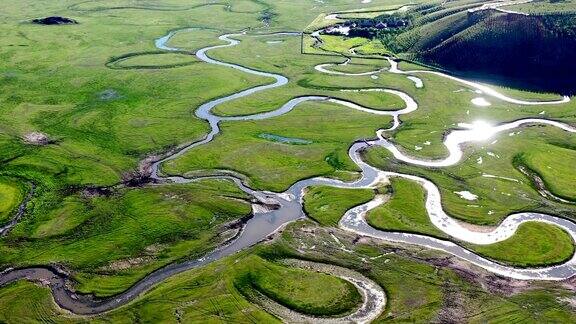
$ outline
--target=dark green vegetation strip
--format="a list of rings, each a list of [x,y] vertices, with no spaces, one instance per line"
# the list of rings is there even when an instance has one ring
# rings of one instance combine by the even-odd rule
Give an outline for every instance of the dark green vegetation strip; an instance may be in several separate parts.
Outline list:
[[[306,145],[311,144],[314,142],[303,139],[295,138],[284,137],[279,135],[274,134],[262,133],[257,136],[260,138],[262,138],[273,142],[277,142],[286,144],[299,145]]]
[[[191,53],[182,52],[147,51],[149,52],[130,53],[110,58],[106,64],[106,66],[112,69],[162,69],[186,66],[197,63],[199,63]]]

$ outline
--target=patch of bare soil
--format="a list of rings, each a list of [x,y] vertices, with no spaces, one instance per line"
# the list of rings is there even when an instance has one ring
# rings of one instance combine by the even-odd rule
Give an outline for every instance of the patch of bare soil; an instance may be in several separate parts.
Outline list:
[[[126,172],[122,174],[122,184],[128,187],[141,187],[154,181],[150,178],[149,174],[142,173],[139,171],[133,171],[131,172]]]
[[[572,278],[565,280],[562,281],[562,287],[570,291],[575,292],[576,292],[576,276],[573,276]]]
[[[253,214],[254,213],[264,213],[269,212],[274,210],[278,210],[280,207],[281,206],[277,204],[257,203],[252,203]]]
[[[113,194],[113,190],[109,188],[105,187],[88,187],[81,191],[82,196],[85,198],[101,197],[102,196],[107,197],[112,195]]]
[[[456,324],[465,322],[467,317],[466,297],[460,290],[459,292],[459,287],[453,287],[447,285],[443,287],[444,293],[442,306],[437,316],[436,321],[440,323],[452,323]]]
[[[469,230],[482,233],[488,233],[493,231],[498,227],[494,226],[477,225],[457,220],[457,223],[463,227]]]
[[[166,247],[161,244],[154,244],[145,248],[141,256],[136,257],[132,258],[119,260],[112,262],[107,265],[100,268],[98,270],[106,272],[127,270],[129,269],[147,264],[153,261],[158,254]]]
[[[31,132],[29,133],[28,133],[23,136],[23,140],[28,144],[42,146],[50,144],[51,142],[50,138],[46,134],[39,132]]]
[[[567,305],[568,306],[573,310],[576,311],[576,297],[574,296],[565,297],[559,297],[558,300],[560,302]]]
[[[138,173],[146,176],[150,176],[152,172],[152,165],[157,161],[161,159],[161,157],[157,155],[151,155],[140,161],[138,169]]]
[[[563,203],[570,204],[575,204],[575,202],[567,200],[557,196],[548,190],[544,181],[538,173],[528,168],[527,166],[520,165],[516,168],[533,182],[533,184],[536,188],[541,196],[548,199]]]
[[[514,279],[498,276],[464,261],[453,257],[446,257],[444,258],[440,258],[426,259],[427,262],[436,266],[452,270],[465,280],[481,287],[491,293],[509,296],[517,294],[535,288],[531,281]]]
[[[154,259],[148,255],[144,257],[138,257],[127,259],[115,261],[107,265],[100,268],[99,270],[106,271],[119,271],[126,270],[146,264],[152,261]]]

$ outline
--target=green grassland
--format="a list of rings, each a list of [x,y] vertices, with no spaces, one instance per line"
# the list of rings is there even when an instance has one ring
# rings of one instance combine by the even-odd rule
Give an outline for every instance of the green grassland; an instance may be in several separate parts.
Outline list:
[[[359,57],[380,58],[385,55],[390,55],[391,53],[381,41],[377,40],[373,40],[357,37],[344,37],[329,35],[320,35],[319,38],[321,42],[315,46],[316,40],[306,33],[303,37],[303,49],[304,53],[309,54],[338,55],[342,55],[350,57]]]
[[[275,110],[294,97],[309,95],[320,95],[349,100],[374,109],[393,110],[404,108],[404,103],[396,96],[384,93],[356,93],[339,91],[343,89],[350,89],[384,87],[399,87],[410,84],[405,78],[393,75],[382,75],[376,80],[366,76],[352,78],[345,76],[318,74],[314,69],[314,65],[333,62],[340,63],[344,60],[318,56],[302,56],[299,50],[299,37],[274,36],[244,37],[237,37],[243,41],[236,47],[217,50],[209,53],[212,57],[257,69],[281,74],[289,78],[291,82],[287,85],[279,88],[269,90],[223,104],[215,108],[214,112],[219,115],[244,115]],[[388,67],[388,63],[381,59],[355,59],[351,63],[365,64],[368,70],[384,68]],[[279,44],[267,44],[271,40],[284,40]],[[366,72],[362,66],[362,72]]]
[[[312,306],[319,307],[326,304],[325,299],[314,300],[319,297],[332,296],[332,303],[342,303],[354,296],[340,281],[320,274],[288,268],[274,260],[294,257],[334,264],[359,271],[384,287],[387,295],[386,310],[378,320],[392,322],[423,322],[440,321],[444,318],[456,318],[457,314],[446,315],[448,301],[456,302],[466,314],[474,314],[466,321],[477,322],[514,320],[529,323],[544,321],[569,322],[574,320],[574,315],[563,299],[574,297],[572,293],[551,283],[538,283],[531,290],[512,293],[493,291],[489,292],[460,272],[444,267],[433,266],[422,260],[436,260],[437,255],[421,251],[394,251],[388,245],[378,246],[352,243],[352,237],[339,237],[347,246],[355,250],[355,255],[344,252],[336,246],[317,243],[331,240],[329,232],[315,228],[305,221],[289,226],[278,241],[225,259],[199,270],[186,272],[169,279],[125,307],[90,319],[94,322],[131,322],[135,321],[156,322],[176,321],[191,322],[197,321],[220,322],[273,322],[277,320],[252,303],[242,284],[247,275],[255,275],[268,284],[275,293],[278,287],[286,287],[279,296],[271,294],[276,301],[289,303],[307,300]],[[64,313],[56,309],[46,288],[41,288],[30,283],[18,282],[7,287],[0,292],[0,303],[6,311],[1,314],[3,321],[34,321],[77,322],[83,320]],[[309,247],[316,244],[316,249],[301,249],[303,244]],[[310,286],[300,287],[299,282],[311,282]],[[304,234],[303,229],[314,230],[314,234]]]
[[[371,226],[383,230],[409,232],[428,235],[443,238],[447,238],[446,234],[441,231],[431,224],[425,208],[425,194],[419,184],[408,180],[392,178],[391,181],[392,190],[390,200],[384,204],[372,210],[366,215],[366,219]]]
[[[350,38],[346,38],[339,36],[323,35],[319,38],[323,41],[319,49],[337,54],[338,53],[349,53],[349,49],[363,45],[369,42],[369,40],[362,38],[358,37]]]
[[[390,135],[403,149],[413,155],[425,158],[439,158],[445,156],[447,153],[442,143],[444,130],[456,129],[458,123],[471,123],[477,120],[483,120],[492,124],[524,118],[551,118],[569,122],[573,120],[573,102],[563,105],[555,106],[552,110],[548,107],[524,106],[510,104],[488,97],[484,97],[493,105],[487,108],[476,106],[471,103],[472,99],[481,96],[462,85],[435,75],[422,74],[418,75],[424,82],[427,91],[420,91],[410,92],[419,104],[420,109],[400,118],[405,122],[395,133]],[[421,146],[425,142],[431,142],[431,145],[427,145],[420,151],[415,151],[414,146]],[[566,141],[572,141],[573,137],[564,137]],[[502,137],[508,134],[499,134],[498,137]],[[545,110],[545,115],[539,114]]]
[[[251,185],[257,188],[282,191],[298,180],[309,177],[321,175],[337,177],[342,176],[350,177],[349,171],[357,171],[357,167],[348,156],[348,147],[355,139],[372,138],[375,130],[390,123],[390,118],[386,117],[375,118],[370,115],[328,103],[311,102],[302,104],[293,111],[283,116],[261,121],[247,121],[222,124],[222,134],[209,144],[196,148],[180,158],[166,163],[163,169],[166,173],[191,175],[195,172],[211,169],[224,169],[236,171],[249,176]],[[295,145],[279,143],[258,137],[262,133],[271,133],[290,138],[298,138],[313,142],[308,145]],[[316,125],[310,128],[305,125]]]
[[[208,100],[268,81],[225,68],[199,64],[171,69],[113,70],[105,65],[111,59],[131,54],[154,51],[153,40],[176,28],[210,26],[209,22],[217,20],[231,22],[220,26],[221,31],[201,29],[180,34],[169,44],[191,50],[219,43],[215,35],[252,25],[259,26],[258,15],[246,13],[231,20],[231,12],[219,7],[196,7],[191,20],[187,9],[174,5],[174,10],[122,8],[127,2],[118,3],[90,2],[81,6],[100,6],[65,9],[67,4],[37,3],[37,8],[15,4],[6,10],[2,20],[2,27],[6,32],[2,42],[9,50],[2,54],[2,121],[3,173],[36,182],[40,187],[28,215],[1,244],[1,263],[16,266],[36,264],[60,263],[71,269],[80,291],[108,295],[120,292],[151,271],[172,261],[203,254],[224,239],[217,236],[220,224],[245,216],[249,211],[247,204],[232,200],[221,195],[243,196],[228,184],[216,183],[131,190],[126,188],[110,196],[85,197],[77,187],[115,184],[144,156],[202,136],[207,127],[191,114],[193,108]],[[120,66],[143,67],[172,66],[187,57],[180,54],[135,55],[121,62]],[[38,26],[20,22],[28,17],[40,16],[50,11],[78,19],[81,24],[72,26]],[[45,147],[25,145],[19,138],[32,130],[46,133],[56,143]],[[344,157],[350,138],[340,146],[332,162],[337,168]],[[382,97],[372,96],[372,101],[378,105],[383,104]],[[286,2],[277,6],[292,6]],[[318,133],[312,139],[321,139]],[[391,105],[399,103],[390,99]],[[292,29],[293,25],[280,29]]]
[[[354,58],[348,63],[343,65],[341,64],[335,64],[329,67],[330,70],[339,72],[348,73],[363,73],[377,71],[387,67],[388,64],[385,63],[380,60]]]
[[[197,0],[128,1],[23,0],[4,4],[0,16],[0,166],[0,224],[7,222],[32,185],[37,187],[23,219],[7,236],[0,238],[0,268],[56,264],[70,271],[77,291],[104,296],[117,295],[151,272],[170,263],[203,255],[234,235],[227,225],[251,215],[248,197],[228,181],[206,180],[186,185],[149,185],[137,188],[116,187],[97,195],[88,188],[113,186],[133,175],[141,159],[203,137],[209,127],[193,115],[201,103],[273,81],[232,69],[199,62],[190,54],[202,47],[220,44],[217,35],[247,31],[251,34],[304,30],[318,15],[364,8],[402,5],[404,0],[375,0],[368,4],[343,0],[307,1],[240,0],[209,3]],[[432,265],[425,259],[439,257],[431,251],[402,252],[371,242],[352,244],[352,238],[341,238],[354,253],[343,252],[327,232],[337,230],[303,221],[289,226],[279,239],[198,269],[170,278],[125,307],[89,319],[72,316],[56,308],[47,289],[21,281],[0,289],[0,322],[171,322],[273,322],[279,320],[256,305],[249,295],[258,292],[292,309],[317,316],[348,313],[358,305],[359,293],[348,283],[334,277],[288,267],[277,260],[294,257],[341,265],[365,274],[386,288],[388,303],[380,321],[442,322],[447,302],[457,294],[470,321],[572,322],[575,317],[561,299],[574,296],[557,285],[535,284],[535,290],[510,295],[486,291],[454,270]],[[340,89],[387,88],[405,91],[421,105],[418,111],[402,117],[403,125],[389,137],[408,153],[425,158],[438,158],[447,154],[441,142],[445,130],[454,128],[457,123],[481,119],[496,123],[526,117],[544,117],[573,123],[575,103],[558,106],[534,107],[511,105],[489,97],[491,108],[474,107],[469,101],[479,95],[458,83],[433,75],[420,75],[427,87],[418,90],[406,76],[381,72],[376,79],[366,76],[354,77],[320,74],[313,66],[324,63],[341,63],[352,46],[358,54],[376,57],[392,50],[381,42],[327,37],[317,53],[338,55],[302,55],[300,45],[310,46],[308,38],[275,36],[242,37],[240,46],[212,51],[209,56],[259,70],[283,74],[290,78],[290,84],[217,106],[217,115],[244,115],[274,110],[296,96],[319,95],[349,100],[374,109],[399,110],[405,105],[397,96],[376,92],[344,92]],[[267,120],[221,123],[222,133],[214,141],[162,166],[165,174],[192,175],[224,169],[242,172],[254,188],[281,191],[300,179],[321,175],[345,179],[356,179],[358,169],[346,153],[354,140],[373,138],[376,130],[390,125],[392,118],[368,114],[326,102],[308,102],[286,115]],[[549,190],[561,197],[576,199],[571,183],[575,138],[550,127],[533,127],[497,136],[498,141],[469,145],[462,164],[441,170],[423,169],[397,163],[386,151],[374,148],[365,153],[368,162],[381,168],[422,175],[434,181],[442,190],[445,208],[452,215],[477,224],[495,224],[512,211],[539,210],[565,217],[576,217],[574,206],[543,199],[514,163],[520,161],[543,177]],[[549,225],[525,224],[512,239],[492,246],[471,248],[491,258],[519,265],[534,265],[559,262],[574,250],[565,233]],[[368,215],[372,226],[440,235],[427,222],[421,206],[423,195],[412,183],[394,180],[391,201]],[[373,190],[348,190],[320,187],[310,189],[305,199],[305,211],[321,225],[334,226],[345,211],[374,197]],[[358,73],[389,67],[385,60],[355,58],[346,66],[331,66],[335,71]],[[154,39],[183,28],[193,28],[178,34],[168,44],[190,53],[160,53],[154,46]],[[79,20],[78,25],[44,26],[28,23],[31,18],[60,15]],[[42,132],[51,139],[48,145],[30,145],[21,138],[31,132]],[[505,88],[505,92],[521,98],[554,98],[549,94],[537,94]],[[307,145],[284,143],[260,136],[264,133],[307,141]],[[469,189],[480,197],[472,204],[453,193]],[[515,179],[487,178],[484,173]],[[310,226],[318,235],[305,234]]]
[[[568,234],[559,228],[552,225],[535,222],[527,223],[521,225],[513,237],[501,242],[486,246],[473,246],[472,249],[480,254],[492,259],[526,267],[540,266],[544,264],[551,264],[564,262],[571,258],[574,253],[574,243]],[[526,242],[532,242],[527,245]]]
[[[319,316],[334,316],[349,313],[357,308],[362,303],[362,298],[354,285],[342,279],[320,273],[310,273],[301,269],[288,268],[270,263],[255,257],[250,257],[247,261],[244,269],[235,282],[235,286],[249,298],[254,293],[249,290],[255,290],[291,309],[304,314]]]
[[[205,28],[193,28],[187,28],[183,30],[180,30],[168,41],[167,46],[180,49],[186,51],[194,52],[199,49],[204,47],[208,44],[215,44],[213,45],[223,44],[224,42],[219,41],[218,38],[223,32],[217,29]]]
[[[369,42],[361,45],[355,48],[355,52],[361,55],[376,56],[388,56],[392,53],[390,51],[385,45],[378,41],[373,40]]]
[[[0,177],[0,224],[6,223],[10,218],[16,211],[24,199],[27,189],[24,185],[10,178]]]
[[[322,225],[337,227],[339,221],[347,210],[354,206],[363,204],[373,199],[374,191],[367,189],[342,189],[330,187],[313,187],[308,191],[304,197],[304,209],[308,216]]]
[[[542,177],[547,187],[550,191],[558,196],[563,197],[567,199],[576,200],[576,189],[570,177],[560,176],[566,174],[570,174],[573,170],[576,163],[576,155],[574,155],[574,150],[569,147],[563,147],[559,144],[555,145],[546,145],[546,150],[530,151],[520,157],[523,162]]]
[[[533,186],[532,181],[523,175],[515,166],[518,156],[530,156],[539,152],[547,152],[547,157],[532,163],[530,167],[536,170],[542,170],[547,183],[558,183],[551,190],[557,194],[572,197],[565,192],[571,186],[565,180],[570,171],[562,164],[566,159],[566,155],[573,151],[561,148],[573,147],[574,137],[568,136],[562,131],[548,127],[530,127],[508,132],[486,141],[467,145],[464,159],[460,164],[439,170],[435,169],[419,168],[399,163],[385,149],[371,149],[366,153],[367,160],[381,168],[413,173],[429,178],[439,186],[443,197],[443,204],[448,214],[466,221],[479,224],[495,224],[512,212],[534,210],[570,218],[575,217],[573,205],[560,203],[541,197]],[[468,202],[454,193],[467,190],[479,196],[478,200]],[[418,154],[432,149],[421,144],[423,148]]]
[[[221,196],[226,194],[244,199],[244,195],[228,183],[210,183],[131,190],[123,189],[109,196],[84,196],[82,187],[114,184],[136,168],[138,161],[147,155],[201,137],[208,128],[193,116],[191,109],[212,98],[234,92],[262,81],[257,78],[203,64],[196,64],[175,69],[114,70],[105,65],[111,58],[154,51],[154,40],[171,30],[195,25],[202,26],[216,20],[228,21],[218,28],[234,30],[250,25],[259,26],[258,13],[236,16],[222,6],[211,8],[202,6],[188,11],[139,10],[125,9],[83,11],[67,7],[78,3],[71,1],[54,2],[40,1],[32,4],[21,2],[5,6],[0,22],[3,51],[0,66],[1,101],[0,134],[3,178],[35,183],[38,187],[24,219],[0,244],[2,266],[59,263],[72,269],[80,290],[105,295],[122,291],[153,270],[176,260],[206,253],[227,237],[219,235],[222,224],[249,215],[249,204]],[[122,63],[132,66],[179,65],[183,58],[195,60],[191,56],[176,54],[134,56]],[[67,15],[80,21],[79,25],[59,26],[38,26],[25,21],[48,14]],[[24,192],[9,192],[12,182],[3,182],[2,221],[8,217]],[[32,131],[45,132],[54,143],[46,146],[27,145],[19,138]],[[212,29],[196,46],[206,46],[219,43]],[[112,3],[98,1],[81,5],[116,6],[131,3],[125,0]],[[178,1],[170,4],[187,5],[191,2]]]
[[[574,255],[574,243],[569,235],[556,226],[534,222],[522,224],[513,237],[501,242],[489,245],[481,245],[463,244],[468,248],[498,262],[524,267],[533,266],[541,266],[565,262]],[[386,231],[404,232],[429,235],[443,239],[449,239],[448,235],[436,228],[430,221],[424,205],[425,201],[425,192],[419,184],[405,179],[392,179],[391,197],[389,201],[369,212],[366,217],[369,224],[374,227]],[[310,190],[305,197],[305,210],[310,217],[321,224],[335,227],[346,210],[370,200],[374,197],[374,193],[369,190],[341,189],[325,187],[317,187]]]
[[[113,56],[153,49],[153,39],[162,35],[171,27],[158,24],[151,28],[141,27],[135,30],[126,27],[130,19],[109,18],[105,39],[98,32],[102,18],[88,16],[81,19],[82,23],[74,26],[41,26],[22,24],[8,31],[1,42],[10,49],[3,54],[3,132],[10,136],[19,137],[30,131],[41,131],[58,141],[58,145],[31,149],[30,154],[10,156],[11,160],[4,168],[32,166],[49,174],[69,174],[60,178],[66,182],[86,184],[109,184],[118,181],[122,172],[132,170],[140,158],[150,152],[164,149],[200,136],[206,131],[205,126],[190,114],[189,109],[212,97],[240,89],[246,81],[256,79],[226,70],[208,80],[202,76],[213,73],[212,66],[201,65],[168,71],[115,71],[104,66],[108,59]],[[118,93],[120,97],[110,100],[102,100],[100,94],[111,89]],[[192,86],[207,95],[200,97],[187,91]],[[54,28],[58,28],[60,37],[55,37]],[[53,38],[52,43],[39,41]],[[35,46],[32,51],[25,48]],[[11,19],[23,19],[16,16]]]
[[[174,71],[112,71],[103,64],[113,57],[154,50],[153,40],[170,30],[185,27],[210,27],[212,21],[226,21],[218,26],[224,31],[239,30],[247,26],[260,27],[259,12],[241,14],[225,10],[224,6],[199,6],[202,2],[172,1],[163,5],[178,10],[166,12],[149,3],[142,4],[148,10],[135,10],[127,0],[110,3],[99,1],[79,4],[68,0],[59,4],[37,3],[37,7],[27,7],[22,3],[5,8],[4,24],[7,30],[1,42],[8,49],[3,55],[2,77],[3,93],[3,115],[7,119],[2,126],[5,134],[16,138],[34,130],[42,131],[58,141],[59,146],[43,149],[35,149],[33,153],[14,160],[13,165],[32,165],[50,173],[67,173],[71,183],[109,184],[118,181],[122,173],[133,169],[138,159],[149,152],[158,151],[201,136],[207,129],[190,114],[190,109],[211,98],[230,93],[250,84],[257,84],[257,78],[227,69],[206,65],[182,68]],[[78,26],[39,26],[20,22],[29,17],[36,17],[50,11],[74,17],[81,22]],[[197,42],[187,45],[192,49],[218,43],[214,29],[181,34],[196,38]],[[310,19],[304,16],[302,22],[291,20],[292,26],[279,23],[278,29],[300,29]],[[120,97],[113,100],[100,100],[100,93],[113,89]],[[142,64],[156,65],[152,61],[178,56],[170,54],[160,57],[150,56]],[[273,5],[281,10],[291,10],[296,4],[284,2]],[[231,6],[262,8],[261,3],[244,2]],[[179,35],[173,44],[188,43],[190,39]],[[106,21],[106,33],[102,33],[102,21]],[[198,93],[187,91],[193,86]],[[53,41],[44,43],[45,38]],[[138,23],[149,21],[148,25]],[[52,73],[56,67],[59,73]],[[184,10],[183,6],[193,8]]]
[[[121,292],[152,270],[179,259],[198,256],[208,252],[227,238],[221,226],[251,214],[249,204],[241,200],[247,197],[230,182],[210,180],[186,185],[175,185],[132,190],[122,190],[109,196],[99,196],[91,197],[81,193],[67,197],[61,204],[34,219],[28,218],[18,225],[0,245],[0,263],[19,266],[56,263],[64,264],[71,268],[80,284],[80,290],[105,295]]]

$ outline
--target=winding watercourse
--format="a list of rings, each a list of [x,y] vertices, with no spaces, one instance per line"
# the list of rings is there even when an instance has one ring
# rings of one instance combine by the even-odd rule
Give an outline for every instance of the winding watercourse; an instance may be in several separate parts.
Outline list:
[[[343,188],[375,188],[391,177],[400,177],[414,181],[423,186],[427,193],[426,208],[432,223],[447,234],[460,241],[478,244],[490,244],[510,238],[522,223],[530,221],[546,222],[564,228],[576,241],[576,224],[564,219],[541,213],[521,213],[510,215],[495,230],[478,232],[467,228],[444,212],[441,205],[441,195],[437,186],[424,178],[406,174],[383,171],[369,165],[361,159],[360,152],[371,146],[381,146],[391,151],[396,158],[405,162],[430,167],[439,167],[456,164],[462,157],[461,143],[484,140],[506,130],[529,124],[540,124],[558,127],[567,132],[576,133],[576,128],[560,122],[543,119],[524,119],[495,126],[483,125],[482,132],[472,126],[452,131],[444,141],[450,154],[447,158],[436,161],[419,160],[406,155],[383,137],[383,133],[397,128],[401,124],[400,116],[418,110],[418,103],[404,92],[381,88],[354,90],[384,92],[398,96],[405,102],[406,108],[396,111],[374,110],[351,102],[323,96],[307,96],[294,98],[276,110],[247,116],[223,117],[212,114],[212,109],[223,103],[287,84],[289,79],[281,75],[260,71],[210,58],[207,54],[210,50],[236,46],[241,42],[235,38],[245,34],[219,36],[226,44],[207,47],[196,52],[197,58],[207,63],[223,66],[249,73],[275,79],[274,83],[255,87],[205,103],[196,110],[196,116],[208,122],[212,129],[202,140],[189,144],[152,165],[151,177],[159,182],[168,183],[186,183],[208,178],[163,177],[160,168],[162,163],[177,158],[193,148],[209,143],[220,131],[219,122],[268,119],[288,113],[302,103],[310,101],[324,101],[372,114],[391,116],[394,121],[390,128],[378,130],[375,140],[354,142],[349,149],[349,156],[361,170],[361,176],[357,181],[349,182],[320,177],[298,181],[283,193],[253,190],[243,183],[239,176],[230,173],[211,177],[231,180],[242,190],[255,198],[261,203],[278,205],[277,209],[262,209],[258,203],[253,205],[254,217],[249,220],[239,235],[233,242],[214,251],[201,258],[180,263],[174,263],[153,272],[119,295],[105,299],[99,299],[86,295],[77,295],[71,290],[68,275],[53,267],[35,267],[20,269],[7,269],[0,274],[0,286],[21,279],[41,281],[49,286],[58,305],[76,314],[97,314],[109,311],[127,303],[165,279],[182,272],[199,267],[233,254],[261,241],[289,222],[306,217],[301,206],[305,189],[311,186],[324,185]],[[497,274],[517,279],[560,280],[569,278],[576,274],[576,255],[564,264],[534,269],[521,269],[502,265],[486,259],[452,242],[421,235],[380,231],[369,226],[364,219],[366,212],[385,202],[382,196],[377,196],[374,200],[346,212],[339,225],[342,229],[362,235],[393,242],[407,243],[445,252]],[[570,99],[565,98],[556,102],[532,102],[510,98],[485,86],[439,73],[425,71],[447,77],[471,87],[484,91],[487,95],[516,104],[560,104]],[[171,51],[180,50],[169,46],[167,42],[180,30],[172,32],[156,41],[156,46],[160,49]],[[420,72],[416,71],[405,72],[398,69],[396,62],[390,59],[390,72],[406,74]],[[280,33],[284,35],[301,35],[298,33]],[[383,308],[379,305],[378,312]]]

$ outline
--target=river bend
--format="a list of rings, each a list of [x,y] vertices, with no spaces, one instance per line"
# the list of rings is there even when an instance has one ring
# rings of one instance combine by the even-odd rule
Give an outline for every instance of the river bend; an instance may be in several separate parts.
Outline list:
[[[259,120],[280,116],[289,112],[303,102],[312,101],[327,101],[349,109],[355,109],[367,113],[392,117],[394,121],[392,125],[377,132],[375,140],[354,142],[349,149],[349,156],[361,170],[361,177],[355,181],[349,182],[320,177],[298,181],[282,194],[251,189],[234,174],[218,176],[236,183],[239,188],[254,197],[261,203],[279,205],[278,209],[272,210],[253,207],[254,217],[247,222],[243,230],[233,242],[212,252],[201,258],[180,263],[174,263],[153,272],[119,295],[105,299],[97,299],[90,296],[78,295],[71,291],[68,275],[53,267],[34,267],[22,269],[7,269],[0,274],[0,286],[21,279],[41,281],[49,286],[58,305],[76,314],[98,314],[112,310],[127,303],[169,277],[188,270],[205,265],[256,244],[289,222],[305,217],[302,208],[302,201],[306,187],[324,185],[345,188],[375,188],[391,177],[402,177],[419,183],[427,192],[426,208],[433,224],[450,236],[460,241],[478,244],[490,244],[510,238],[522,223],[529,221],[545,222],[561,227],[576,240],[576,226],[573,222],[541,213],[520,213],[509,216],[495,230],[477,232],[464,227],[442,210],[440,192],[437,186],[428,180],[410,175],[383,171],[369,165],[361,159],[360,152],[372,146],[381,146],[391,151],[395,157],[405,162],[430,167],[441,167],[458,163],[462,157],[461,144],[472,141],[480,140],[486,136],[473,125],[467,129],[454,130],[446,137],[445,144],[451,154],[445,159],[437,161],[422,161],[405,155],[383,137],[383,133],[397,128],[401,123],[400,116],[418,109],[418,104],[408,94],[396,90],[380,88],[362,89],[353,91],[379,91],[399,96],[405,103],[405,108],[397,111],[374,110],[352,102],[323,96],[307,96],[294,98],[275,111],[246,116],[224,117],[214,115],[211,109],[223,103],[287,84],[289,79],[281,75],[260,71],[210,58],[208,54],[211,50],[235,46],[241,43],[236,39],[244,34],[219,36],[226,44],[207,47],[196,52],[197,58],[209,64],[214,64],[273,79],[273,83],[255,87],[205,103],[196,110],[196,116],[208,122],[212,130],[201,140],[184,146],[178,151],[153,164],[151,177],[162,183],[176,182],[181,183],[196,181],[202,178],[166,177],[162,175],[160,167],[163,162],[177,158],[193,148],[209,143],[220,132],[219,123],[223,121]],[[364,219],[365,212],[385,202],[380,195],[370,202],[347,211],[339,224],[342,229],[362,235],[393,242],[405,243],[443,251],[497,274],[519,279],[560,280],[569,278],[576,274],[576,257],[563,264],[549,267],[532,269],[521,269],[499,264],[484,258],[454,243],[423,235],[379,231],[369,226]],[[482,85],[433,71],[400,71],[395,61],[389,59],[392,73],[433,73],[481,90],[485,93],[505,101],[524,105],[547,104],[561,104],[570,100],[566,98],[553,102],[533,102],[510,98]],[[570,125],[544,119],[523,119],[495,126],[481,125],[484,130],[489,129],[492,137],[500,132],[529,124],[541,124],[562,129],[568,133],[576,131]],[[160,49],[170,51],[180,51],[166,44],[180,30],[172,32],[156,41],[156,46]],[[284,33],[284,35],[299,35],[299,33]]]

